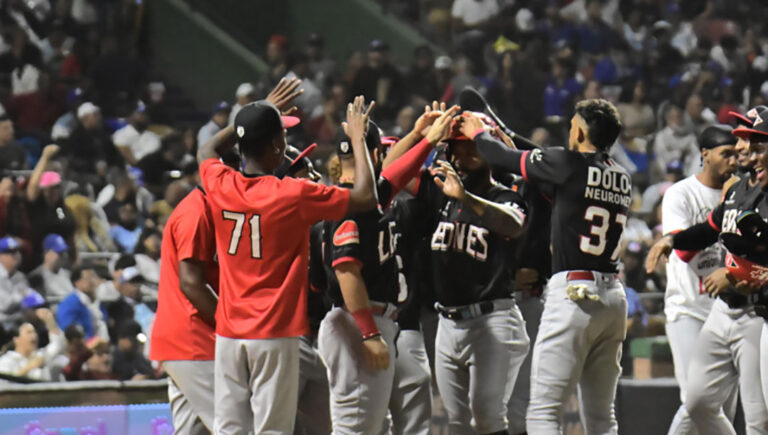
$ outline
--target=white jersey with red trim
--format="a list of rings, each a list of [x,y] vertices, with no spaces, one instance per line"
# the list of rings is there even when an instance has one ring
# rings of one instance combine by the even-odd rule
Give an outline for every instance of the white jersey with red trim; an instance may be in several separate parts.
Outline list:
[[[665,299],[665,313],[668,323],[686,315],[705,322],[711,308],[713,299],[709,297],[703,289],[702,282],[704,278],[723,264],[724,251],[719,243],[715,244],[702,251],[683,251],[675,250],[670,256],[666,266],[667,280]],[[676,233],[697,224],[706,222],[710,213],[719,205],[723,191],[705,186],[694,175],[672,185],[664,194],[662,204],[662,230],[664,234]]]

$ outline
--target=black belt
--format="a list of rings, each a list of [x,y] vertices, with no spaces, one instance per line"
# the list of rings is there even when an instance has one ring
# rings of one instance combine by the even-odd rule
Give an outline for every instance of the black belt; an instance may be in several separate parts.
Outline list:
[[[493,312],[495,308],[493,301],[483,301],[478,303],[456,307],[445,307],[437,306],[436,309],[443,317],[457,321],[470,319]]]
[[[761,295],[760,291],[746,295],[740,293],[730,292],[722,292],[717,296],[726,303],[731,309],[742,308],[749,305],[766,305],[767,299]]]

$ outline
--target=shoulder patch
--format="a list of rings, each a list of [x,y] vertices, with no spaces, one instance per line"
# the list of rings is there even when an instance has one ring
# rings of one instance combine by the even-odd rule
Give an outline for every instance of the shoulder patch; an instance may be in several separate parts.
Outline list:
[[[345,220],[336,230],[333,237],[333,242],[334,246],[342,246],[352,244],[359,244],[359,231],[358,226],[354,220]]]

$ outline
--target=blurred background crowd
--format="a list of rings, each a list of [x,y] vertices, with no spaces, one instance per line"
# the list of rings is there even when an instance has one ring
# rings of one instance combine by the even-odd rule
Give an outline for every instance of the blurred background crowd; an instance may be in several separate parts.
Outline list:
[[[416,48],[409,63],[393,63],[386,38],[359,42],[359,49],[342,58],[329,57],[321,28],[304,40],[291,40],[277,33],[265,41],[264,57],[269,67],[267,73],[246,83],[232,83],[232,99],[196,108],[147,64],[143,6],[136,0],[0,0],[0,347],[0,376],[7,380],[144,379],[163,376],[146,358],[156,301],[162,231],[171,210],[199,181],[194,157],[197,146],[232,121],[241,105],[264,97],[281,77],[301,77],[304,91],[297,101],[301,123],[288,131],[289,143],[300,149],[319,144],[312,157],[323,173],[342,132],[340,125],[346,104],[354,94],[376,102],[374,118],[388,136],[405,135],[430,100],[454,102],[465,85],[479,89],[510,128],[544,146],[563,146],[574,103],[584,98],[606,98],[616,103],[625,127],[612,153],[634,176],[634,200],[623,252],[623,278],[630,290],[631,335],[663,335],[663,276],[646,274],[642,264],[649,246],[659,234],[659,208],[666,187],[700,169],[697,134],[713,123],[735,124],[728,111],[742,112],[768,100],[768,33],[766,8],[753,9],[755,2],[670,0],[372,0],[421,31],[432,43]]]

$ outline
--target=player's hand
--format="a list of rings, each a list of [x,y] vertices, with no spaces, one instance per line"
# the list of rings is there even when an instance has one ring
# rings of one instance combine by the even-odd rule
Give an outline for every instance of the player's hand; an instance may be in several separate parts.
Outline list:
[[[730,274],[726,268],[719,268],[713,272],[703,280],[703,285],[704,289],[711,297],[715,297],[723,291],[735,285],[736,283],[735,279]]]
[[[532,290],[535,285],[539,283],[539,274],[537,270],[530,268],[518,268],[515,274],[515,291],[528,291]]]
[[[466,196],[466,191],[460,178],[454,169],[449,163],[440,160],[438,168],[432,170],[432,174],[434,177],[434,181],[439,188],[443,190],[444,194],[450,197],[463,201]],[[446,178],[443,182],[437,175],[442,175]]]
[[[647,256],[645,264],[647,274],[652,274],[656,269],[659,262],[662,258],[666,261],[666,260],[672,251],[673,247],[673,239],[671,235],[668,235],[663,237],[653,244]]]
[[[378,337],[371,338],[363,341],[363,347],[368,367],[372,370],[384,370],[389,367],[390,357],[388,346],[382,337],[378,335]]]
[[[442,112],[440,116],[436,119],[435,119],[426,135],[427,140],[434,146],[448,138],[451,133],[451,127],[453,119],[460,109],[459,105],[455,105],[446,111]]]
[[[446,103],[444,102],[433,101],[431,106],[426,104],[424,113],[416,120],[412,131],[417,133],[423,137],[426,136],[431,126],[446,110]]]
[[[51,144],[46,146],[43,150],[41,155],[41,159],[45,159],[47,160],[52,158],[60,149],[61,148],[57,145],[55,144]]]
[[[485,125],[478,116],[471,112],[466,111],[461,114],[462,121],[460,125],[460,133],[470,139],[473,139],[473,135],[477,130],[481,129],[485,129]]]
[[[347,109],[347,121],[342,123],[344,131],[350,139],[359,138],[364,138],[367,132],[370,115],[375,105],[373,100],[366,109],[365,105],[364,96],[357,96],[352,103],[349,103]]]
[[[295,106],[291,106],[293,100],[303,93],[304,89],[298,89],[302,82],[300,79],[295,77],[289,80],[282,78],[267,96],[266,100],[272,103],[280,110],[283,115],[287,115],[297,110]]]
[[[35,315],[43,322],[47,325],[54,321],[54,316],[51,310],[47,308],[37,308],[35,311]]]

